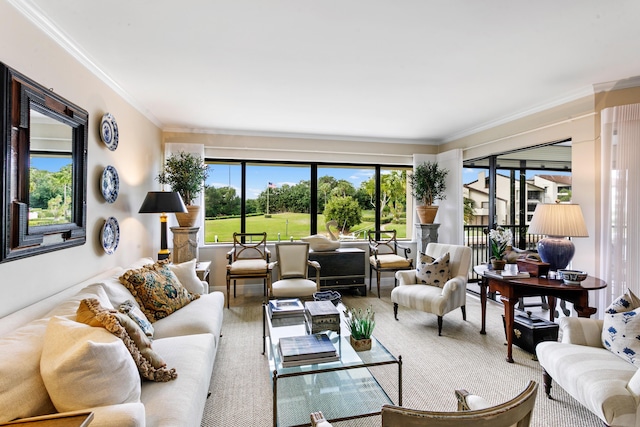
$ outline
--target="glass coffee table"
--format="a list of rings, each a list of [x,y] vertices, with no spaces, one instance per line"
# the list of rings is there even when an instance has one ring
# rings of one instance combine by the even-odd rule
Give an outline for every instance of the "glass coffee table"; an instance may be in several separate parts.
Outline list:
[[[279,338],[306,335],[306,330],[304,314],[271,319],[267,305],[263,306],[263,353],[268,356],[273,388],[273,426],[287,427],[310,425],[310,413],[321,410],[328,421],[340,421],[378,415],[383,405],[394,403],[369,368],[384,365],[397,365],[398,373],[398,394],[397,405],[402,405],[402,358],[394,356],[373,336],[371,351],[356,352],[349,343],[349,334],[344,321],[344,307],[341,303],[338,307],[341,314],[341,332],[325,331],[336,348],[341,359],[337,361],[290,367],[283,367],[278,348]]]

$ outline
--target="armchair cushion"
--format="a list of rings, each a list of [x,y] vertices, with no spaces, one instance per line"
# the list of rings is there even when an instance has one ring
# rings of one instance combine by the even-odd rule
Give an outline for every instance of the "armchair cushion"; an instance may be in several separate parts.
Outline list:
[[[238,275],[255,274],[266,273],[267,269],[267,262],[263,259],[242,259],[233,262],[227,266],[228,271],[233,275]]]
[[[406,268],[411,266],[410,260],[395,254],[380,254],[376,256],[378,257],[372,256],[370,258],[370,263],[375,266],[385,269],[392,268]]]
[[[428,285],[443,287],[445,283],[450,277],[450,271],[449,266],[450,254],[447,252],[446,254],[438,258],[437,259],[425,254],[421,254],[416,270],[416,278],[420,281]]]
[[[290,278],[288,279],[278,280],[272,284],[272,296],[277,298],[282,297],[299,296],[297,297],[311,296],[318,290],[317,283],[311,280],[302,278]]]
[[[602,333],[602,343],[604,347],[628,362],[640,367],[640,301],[629,289],[625,294],[621,296],[610,305],[605,312]]]

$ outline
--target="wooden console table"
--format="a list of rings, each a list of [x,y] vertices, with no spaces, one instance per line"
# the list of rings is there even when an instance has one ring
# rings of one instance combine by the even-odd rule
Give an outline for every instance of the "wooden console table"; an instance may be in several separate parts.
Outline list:
[[[482,325],[480,333],[485,335],[487,292],[498,292],[504,305],[505,317],[505,327],[507,331],[512,331],[514,323],[514,309],[520,298],[534,296],[547,296],[550,308],[550,320],[553,321],[556,297],[572,303],[579,317],[589,317],[596,313],[597,309],[588,306],[588,291],[606,288],[607,284],[603,280],[590,276],[579,285],[565,285],[562,280],[548,279],[544,277],[517,278],[507,279],[484,275],[489,268],[485,265],[474,266],[474,272],[481,277],[480,290],[482,314]],[[507,362],[513,363],[512,352],[512,334],[507,333]]]
[[[320,283],[321,289],[354,289],[362,295],[366,297],[365,274],[365,264],[366,252],[358,248],[339,248],[333,251],[310,251],[309,256],[309,260],[316,261],[320,264]],[[309,269],[310,277],[315,277],[315,269]]]

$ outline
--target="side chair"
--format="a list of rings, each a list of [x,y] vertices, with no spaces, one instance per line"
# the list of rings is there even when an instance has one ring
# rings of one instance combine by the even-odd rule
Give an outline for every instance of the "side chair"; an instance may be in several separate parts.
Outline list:
[[[525,389],[514,398],[504,403],[492,406],[482,397],[470,394],[465,390],[456,390],[455,394],[458,401],[458,412],[449,412],[416,410],[392,405],[384,405],[381,412],[382,418],[381,427],[525,427],[530,426],[533,411],[538,387],[537,381],[530,381]],[[310,413],[311,427],[332,427],[321,412]]]
[[[268,267],[269,263],[270,253],[266,245],[267,241],[267,232],[260,233],[233,233],[233,248],[227,253],[228,261],[226,276],[227,298],[227,308],[229,308],[230,302],[230,283],[233,279],[233,296],[236,297],[236,279],[248,279],[263,278],[263,294],[267,296],[267,289],[270,282],[270,272]]]
[[[269,298],[283,298],[296,297],[304,299],[310,299],[314,293],[320,290],[320,264],[316,261],[309,260],[309,243],[305,242],[283,242],[275,244],[277,261],[269,263],[269,270],[277,269],[278,273],[278,280],[270,284],[269,289]],[[316,273],[314,280],[309,279],[309,267],[314,268]]]
[[[371,291],[372,271],[376,270],[378,299],[380,296],[380,284],[382,272],[396,272],[400,270],[409,270],[413,269],[413,259],[408,257],[412,250],[408,247],[402,246],[398,244],[396,236],[396,230],[368,230],[369,254],[369,264],[370,268],[369,275],[369,291]],[[398,283],[394,276],[394,286]],[[402,255],[399,255],[399,251],[402,251]]]

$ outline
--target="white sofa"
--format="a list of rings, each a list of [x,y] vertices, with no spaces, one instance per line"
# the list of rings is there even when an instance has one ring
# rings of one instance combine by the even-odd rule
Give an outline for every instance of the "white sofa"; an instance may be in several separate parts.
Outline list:
[[[200,426],[222,328],[224,297],[221,292],[206,293],[207,289],[202,281],[201,297],[166,317],[154,323],[153,349],[163,358],[169,368],[176,368],[177,379],[166,382],[141,381],[139,396],[135,401],[79,409],[73,412],[91,411],[95,413],[91,427],[110,426]],[[86,298],[107,297],[112,306],[117,307],[127,299],[134,300],[130,292],[117,279],[129,268],[137,268],[154,261],[149,258],[140,260],[127,268],[116,267],[43,300],[0,319],[0,418],[0,422],[57,412],[42,379],[40,367],[44,339],[50,319],[57,318],[75,319],[75,314],[81,300]],[[118,367],[101,366],[105,379]],[[105,385],[97,383],[94,391],[99,394]],[[188,289],[193,292],[198,289]]]
[[[603,320],[587,318],[564,317],[559,319],[560,328],[562,333],[562,342],[543,341],[537,345],[536,351],[539,362],[543,369],[546,395],[551,398],[552,379],[568,393],[601,419],[607,426],[640,426],[640,372],[635,366],[603,347],[601,337],[603,325]]]

